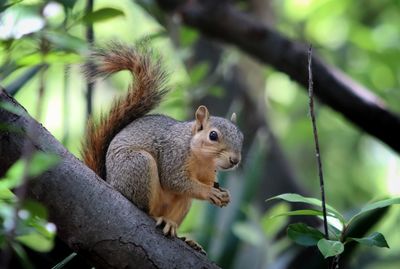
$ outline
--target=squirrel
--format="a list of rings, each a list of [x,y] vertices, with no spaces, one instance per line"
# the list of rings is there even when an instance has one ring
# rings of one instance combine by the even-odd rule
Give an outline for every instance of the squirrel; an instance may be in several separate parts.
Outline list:
[[[115,101],[109,113],[102,116],[98,124],[89,119],[86,136],[82,150],[83,159],[87,166],[138,207],[155,219],[157,227],[161,225],[164,235],[177,236],[177,229],[190,209],[192,199],[206,200],[219,207],[226,206],[230,201],[230,195],[228,190],[220,188],[216,180],[217,170],[228,170],[237,167],[241,159],[243,135],[235,123],[235,113],[230,120],[219,117],[210,116],[208,109],[202,105],[197,108],[194,121],[179,121],[164,115],[147,115],[151,110],[158,106],[168,90],[165,86],[166,74],[160,67],[160,61],[152,61],[150,54],[124,44],[115,42],[103,48],[92,49],[85,69],[88,78],[104,77],[122,70],[128,70],[134,79],[125,96]],[[201,246],[194,241],[183,238],[191,247],[205,253]]]

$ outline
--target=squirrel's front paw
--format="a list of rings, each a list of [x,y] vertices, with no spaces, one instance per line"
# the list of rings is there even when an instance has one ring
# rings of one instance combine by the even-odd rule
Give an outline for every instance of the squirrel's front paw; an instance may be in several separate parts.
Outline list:
[[[225,189],[212,187],[210,192],[209,199],[211,203],[220,207],[226,206],[230,201],[230,196],[229,191]]]

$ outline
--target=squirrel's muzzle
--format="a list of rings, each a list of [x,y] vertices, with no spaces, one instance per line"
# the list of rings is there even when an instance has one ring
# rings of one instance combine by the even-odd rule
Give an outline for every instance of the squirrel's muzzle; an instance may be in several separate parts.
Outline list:
[[[232,165],[233,166],[237,165],[240,161],[241,160],[237,157],[230,157],[229,160]]]

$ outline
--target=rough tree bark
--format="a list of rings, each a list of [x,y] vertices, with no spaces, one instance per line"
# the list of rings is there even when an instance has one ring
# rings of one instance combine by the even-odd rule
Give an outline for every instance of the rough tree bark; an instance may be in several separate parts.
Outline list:
[[[197,29],[204,34],[210,37],[215,38],[234,45],[250,55],[263,62],[269,64],[288,75],[307,89],[307,47],[288,39],[277,32],[268,28],[264,24],[250,16],[236,9],[226,0],[217,1],[211,0],[171,0],[167,1],[157,1],[164,10],[178,14],[184,23]],[[315,95],[323,102],[342,114],[362,130],[379,139],[398,152],[400,152],[400,143],[396,137],[400,137],[400,117],[386,108],[383,102],[369,90],[351,79],[340,71],[323,63],[317,56],[313,56],[313,64]]]
[[[203,255],[194,251],[182,241],[165,237],[160,230],[155,228],[155,222],[97,176],[79,160],[67,151],[46,129],[27,115],[23,116],[16,115],[0,108],[0,125],[12,127],[8,130],[27,130],[31,123],[34,126],[36,137],[10,131],[0,131],[0,175],[3,175],[10,165],[19,158],[26,138],[32,142],[36,150],[55,153],[62,157],[60,164],[40,176],[29,184],[29,190],[30,196],[43,203],[48,209],[51,221],[57,225],[58,236],[75,251],[82,255],[99,268],[219,268]],[[6,102],[15,106],[20,107],[18,103],[7,94],[4,90],[0,89],[0,102]]]

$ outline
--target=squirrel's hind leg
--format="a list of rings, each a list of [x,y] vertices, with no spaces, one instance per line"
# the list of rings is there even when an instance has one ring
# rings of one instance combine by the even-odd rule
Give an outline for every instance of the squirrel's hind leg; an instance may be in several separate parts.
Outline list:
[[[160,199],[162,190],[159,181],[157,165],[155,160],[151,154],[144,150],[135,150],[128,148],[124,149],[120,149],[113,154],[113,152],[108,152],[106,166],[107,170],[107,181],[117,190],[141,209],[148,213],[154,205]]]
[[[184,196],[179,196],[170,192],[164,190],[161,193],[159,204],[158,206],[150,209],[150,213],[156,221],[156,225],[162,227],[163,231],[165,235],[177,236],[177,229],[183,220],[189,209],[191,204],[191,200]]]
[[[153,217],[156,221],[156,226],[163,226],[163,233],[166,235],[176,236],[176,232],[178,225],[174,220],[164,216],[168,208],[169,203],[171,199],[171,195],[166,193],[161,187],[159,179],[158,170],[156,161],[150,153],[144,150],[135,150],[128,148],[124,149],[118,149],[115,154],[110,153],[107,158],[108,162],[107,171],[107,179],[112,186],[130,200],[137,206]],[[118,166],[113,166],[114,163],[118,163]]]

